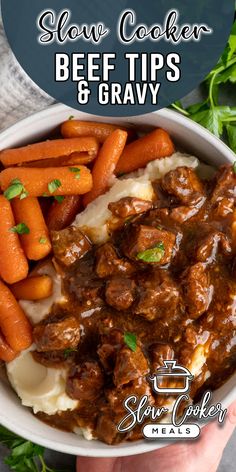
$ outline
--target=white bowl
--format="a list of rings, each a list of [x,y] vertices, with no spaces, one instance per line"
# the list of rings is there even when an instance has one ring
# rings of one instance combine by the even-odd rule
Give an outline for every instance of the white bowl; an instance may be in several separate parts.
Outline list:
[[[165,109],[154,113],[136,117],[124,118],[107,118],[95,117],[69,108],[63,105],[55,105],[44,111],[35,114],[11,127],[0,134],[0,149],[22,145],[35,141],[46,136],[71,115],[82,120],[106,121],[121,124],[134,124],[141,128],[156,127],[162,127],[168,131],[174,139],[185,150],[199,157],[207,163],[217,166],[226,163],[234,163],[235,156],[228,147],[202,127],[173,111]],[[79,436],[54,429],[41,422],[34,417],[30,410],[22,406],[18,398],[11,388],[7,381],[3,378],[0,384],[0,423],[12,431],[27,439],[54,450],[70,454],[97,457],[129,456],[146,452],[166,446],[169,442],[163,441],[149,442],[142,440],[130,443],[126,442],[116,446],[109,446],[99,441],[88,441]],[[232,401],[236,400],[236,372],[221,388],[214,392],[213,403],[221,402],[225,409]]]

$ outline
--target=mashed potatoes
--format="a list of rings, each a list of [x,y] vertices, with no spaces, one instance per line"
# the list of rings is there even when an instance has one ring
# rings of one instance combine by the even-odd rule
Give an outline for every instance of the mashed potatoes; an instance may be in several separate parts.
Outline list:
[[[112,215],[108,208],[108,203],[117,201],[123,197],[130,196],[150,200],[154,198],[153,190],[151,182],[162,177],[171,170],[181,166],[186,166],[199,169],[199,161],[194,157],[178,153],[170,157],[157,160],[148,164],[146,168],[118,179],[114,179],[114,183],[108,192],[94,201],[81,213],[76,218],[74,224],[88,232],[94,243],[103,242],[109,238],[109,225]],[[8,377],[13,387],[21,399],[23,404],[32,408],[35,413],[40,411],[51,415],[59,411],[75,409],[78,404],[66,395],[65,388],[66,370],[55,369],[44,367],[33,360],[31,352],[34,348],[33,345],[30,350],[24,352],[12,362],[7,365]],[[36,302],[21,301],[21,305],[34,325],[45,317],[49,312],[53,303],[58,302],[63,303],[63,298],[61,292],[61,283],[60,276],[55,273],[54,268],[50,264],[40,273],[49,273],[54,279],[54,289],[53,296],[44,301]],[[206,359],[204,350],[200,349],[194,353],[191,364],[191,372],[198,375]]]

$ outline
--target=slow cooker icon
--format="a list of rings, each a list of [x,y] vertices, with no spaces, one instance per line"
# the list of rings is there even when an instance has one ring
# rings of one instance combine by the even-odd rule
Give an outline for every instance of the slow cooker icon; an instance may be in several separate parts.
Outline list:
[[[157,369],[156,373],[149,377],[149,381],[153,384],[152,385],[153,390],[157,393],[168,393],[168,394],[172,393],[176,394],[181,393],[185,393],[189,391],[191,382],[194,377],[191,373],[187,368],[177,364],[177,361],[173,360],[163,360],[163,367]]]

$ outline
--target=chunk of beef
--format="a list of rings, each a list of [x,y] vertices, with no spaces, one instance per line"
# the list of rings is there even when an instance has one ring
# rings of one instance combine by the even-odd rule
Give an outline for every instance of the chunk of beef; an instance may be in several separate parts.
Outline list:
[[[133,197],[126,197],[122,198],[118,201],[113,203],[109,203],[108,208],[112,213],[114,215],[120,218],[125,218],[143,213],[151,209],[152,207],[152,203],[153,202]]]
[[[217,253],[221,250],[225,256],[231,254],[231,246],[228,237],[223,233],[219,231],[213,231],[205,237],[203,241],[200,244],[197,250],[197,261],[202,262],[211,262],[215,260]]]
[[[69,373],[66,386],[66,393],[73,399],[80,400],[93,401],[101,395],[104,384],[104,375],[101,368],[98,363],[94,361],[92,362],[87,361],[80,365],[76,365],[72,367]]]
[[[54,368],[61,368],[66,367],[65,363],[66,364],[73,362],[74,356],[75,358],[76,351],[72,349],[67,349],[69,350],[64,350],[44,352],[32,351],[32,355],[35,361],[45,366],[45,367]]]
[[[34,327],[33,335],[37,350],[41,352],[47,351],[64,350],[70,348],[76,348],[80,340],[80,328],[79,324],[77,320],[74,316],[65,316],[60,318],[56,317],[49,320],[44,321],[40,323]]]
[[[66,266],[70,266],[71,265],[81,258],[91,249],[92,245],[88,239],[79,229],[74,226],[72,226],[60,231],[51,231],[51,236],[54,254],[56,261]]]
[[[188,220],[197,214],[199,210],[199,207],[179,206],[181,207],[177,207],[171,210],[170,215],[171,218],[175,221],[181,224]]]
[[[193,266],[189,267],[186,271],[183,277],[182,287],[183,287],[185,302],[187,306],[189,315],[193,319],[197,319],[208,309],[212,299],[213,291],[213,287],[210,283],[210,279],[208,271],[203,263],[199,262]]]
[[[107,281],[106,286],[105,294],[106,298],[106,302],[111,306],[118,310],[125,310],[129,308],[132,304],[134,300],[135,292],[135,282],[130,279],[122,277],[113,277]]]
[[[147,360],[139,346],[137,346],[135,352],[127,347],[123,347],[117,354],[115,367],[114,372],[114,385],[119,386],[126,384],[135,379],[142,377],[148,373],[149,369]]]
[[[131,274],[135,270],[132,264],[124,259],[119,257],[114,247],[111,243],[106,243],[97,249],[96,254],[96,272],[99,277],[104,278],[113,275]]]
[[[140,315],[151,321],[158,318],[166,317],[167,320],[171,318],[176,312],[179,301],[179,291],[176,284],[166,271],[155,271],[141,283],[140,290],[140,298],[133,310],[134,314]]]
[[[161,258],[157,257],[156,264],[163,265],[169,263],[174,253],[174,248],[176,240],[175,234],[169,231],[165,231],[164,229],[159,229],[151,226],[139,225],[130,225],[130,226],[125,233],[124,238],[122,245],[122,248],[126,256],[132,259],[141,260],[148,263],[153,262],[151,255],[147,252],[147,258],[143,253],[150,249],[161,249],[158,253]]]
[[[101,343],[97,351],[100,361],[104,368],[107,373],[112,373],[115,367],[117,353],[124,345],[124,335],[122,331],[113,327],[107,334],[103,334],[101,338]]]
[[[151,358],[152,370],[155,371],[164,365],[163,361],[166,360],[170,360],[174,359],[174,351],[171,346],[167,344],[155,343],[150,346],[150,352]]]
[[[134,394],[138,399],[147,394],[149,404],[152,405],[155,401],[152,392],[150,384],[145,377],[140,377],[134,380],[127,384],[115,388],[107,389],[105,393],[106,394],[106,398],[112,410],[118,412],[122,412],[124,417],[124,408],[123,403],[126,398]]]
[[[179,167],[174,170],[169,172],[163,177],[162,182],[162,186],[164,190],[169,194],[174,196],[179,201],[184,205],[193,206],[199,205],[201,203],[205,200],[203,185],[193,169],[188,167]]]
[[[119,433],[117,426],[122,419],[124,415],[124,408],[123,412],[118,414],[109,407],[103,408],[98,417],[98,418],[95,430],[95,434],[98,439],[110,445],[114,444],[118,444],[123,441],[127,438],[127,433]]]
[[[234,199],[232,198],[222,198],[216,205],[214,212],[215,217],[224,218],[230,214],[233,213],[234,205]]]
[[[233,199],[233,201],[235,201],[236,195],[236,175],[233,170],[232,166],[222,166],[216,176],[216,185],[213,191],[211,199],[213,203],[217,203],[226,198]]]

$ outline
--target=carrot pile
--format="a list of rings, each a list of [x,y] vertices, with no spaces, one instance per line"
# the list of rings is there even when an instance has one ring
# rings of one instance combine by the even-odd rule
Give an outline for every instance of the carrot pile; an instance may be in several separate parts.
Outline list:
[[[0,172],[0,218],[1,222],[0,241],[0,359],[8,363],[15,358],[21,350],[28,348],[32,342],[32,328],[17,300],[39,300],[51,296],[53,289],[52,279],[48,276],[28,276],[29,261],[39,261],[50,255],[52,248],[50,238],[50,230],[60,230],[71,224],[78,212],[109,189],[114,176],[130,172],[143,167],[149,162],[155,159],[170,156],[174,151],[174,146],[168,133],[161,129],[156,129],[138,140],[134,130],[112,124],[69,120],[61,125],[61,138],[42,142],[14,149],[7,149],[0,152],[0,160],[4,169]]]

